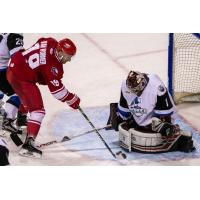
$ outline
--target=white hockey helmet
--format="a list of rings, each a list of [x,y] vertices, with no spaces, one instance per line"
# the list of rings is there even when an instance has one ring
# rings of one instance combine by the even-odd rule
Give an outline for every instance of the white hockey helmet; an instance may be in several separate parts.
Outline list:
[[[126,85],[129,90],[134,93],[138,95],[143,91],[146,86],[148,82],[148,80],[147,76],[144,76],[146,75],[140,72],[134,71],[130,71],[126,80]]]

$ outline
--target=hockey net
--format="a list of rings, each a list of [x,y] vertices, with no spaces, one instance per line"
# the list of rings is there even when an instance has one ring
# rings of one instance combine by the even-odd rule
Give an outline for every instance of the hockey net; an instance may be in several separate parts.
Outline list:
[[[170,34],[169,57],[169,69],[168,73],[169,77],[169,89],[176,103],[187,102],[200,102],[200,34],[196,33],[195,34],[189,33],[176,33],[174,34]]]

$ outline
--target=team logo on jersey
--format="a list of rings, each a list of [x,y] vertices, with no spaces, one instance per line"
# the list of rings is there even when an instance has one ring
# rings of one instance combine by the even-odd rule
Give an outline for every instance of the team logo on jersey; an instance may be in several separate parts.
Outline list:
[[[52,80],[54,81],[49,81],[56,87],[60,86],[59,85],[59,81],[57,80]]]
[[[160,84],[158,88],[160,92],[164,92],[165,91],[165,87],[161,85]]]
[[[137,97],[131,102],[130,106],[130,110],[132,114],[138,117],[140,117],[145,114],[147,114],[147,109],[145,108],[141,108],[138,104],[142,103],[141,102],[141,98]]]
[[[56,77],[58,74],[58,69],[56,67],[52,67],[51,70],[51,71]]]
[[[137,97],[132,101],[131,105],[133,105],[141,103],[141,98]]]

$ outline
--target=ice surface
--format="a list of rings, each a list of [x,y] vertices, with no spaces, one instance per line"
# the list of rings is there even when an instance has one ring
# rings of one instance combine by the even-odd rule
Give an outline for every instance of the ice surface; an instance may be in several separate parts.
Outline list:
[[[150,73],[157,73],[167,84],[167,60],[168,34],[149,34],[144,34],[25,34],[25,47],[31,46],[39,37],[48,36],[58,39],[69,37],[77,44],[78,51],[76,56],[72,59],[71,63],[66,64],[64,67],[65,72],[63,82],[68,89],[73,92],[78,94],[81,99],[81,106],[95,126],[98,128],[106,124],[108,116],[108,108],[110,102],[116,102],[119,100],[121,81],[126,77],[127,73],[130,69],[134,69]],[[11,151],[10,156],[10,161],[12,165],[106,165],[200,165],[199,145],[199,136],[196,130],[188,126],[179,118],[178,121],[182,127],[193,131],[196,146],[198,147],[196,152],[187,154],[177,152],[153,155],[137,153],[131,153],[127,155],[127,163],[116,162],[95,133],[85,135],[64,143],[51,145],[43,148],[43,157],[39,159],[23,158],[18,155],[19,148],[14,146],[9,142]],[[65,103],[58,102],[50,93],[47,87],[40,86],[46,111],[46,115],[36,142],[39,144],[53,140],[59,140],[65,135],[71,137],[85,132],[92,129],[79,111],[70,109]],[[199,117],[199,107],[196,103],[196,107],[192,105],[180,106],[178,108],[179,113],[192,124],[193,120],[196,129],[200,131],[200,126],[197,120]],[[107,131],[103,130],[99,132],[115,153],[121,149],[118,146],[118,134],[113,131]]]

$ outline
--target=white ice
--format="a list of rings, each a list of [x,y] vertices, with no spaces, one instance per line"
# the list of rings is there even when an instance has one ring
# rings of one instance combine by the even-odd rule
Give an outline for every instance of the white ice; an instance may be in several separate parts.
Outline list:
[[[72,59],[71,63],[67,63],[64,67],[64,76],[63,81],[66,87],[71,91],[78,94],[81,99],[81,106],[90,119],[97,128],[104,126],[107,121],[109,110],[109,103],[119,101],[121,81],[126,77],[129,70],[133,69],[149,73],[155,73],[159,75],[167,85],[168,34],[163,33],[139,34],[141,33],[125,34],[79,34],[75,34],[24,34],[25,40],[25,48],[30,47],[39,37],[53,37],[59,40],[65,37],[71,38],[76,44],[78,50],[76,56]],[[133,153],[127,154],[127,162],[119,162],[114,159],[95,133],[89,134],[75,138],[68,142],[56,144],[42,148],[43,154],[41,159],[24,158],[18,155],[19,148],[15,147],[10,140],[9,145],[11,150],[10,157],[10,161],[11,165],[97,165],[188,165],[200,165],[200,160],[199,149],[194,153],[186,154],[177,152],[152,155]],[[51,95],[46,86],[40,86],[46,111],[46,115],[36,141],[39,144],[54,140],[61,140],[64,135],[72,137],[83,133],[92,129],[88,123],[83,117],[79,111],[70,109],[66,104],[58,101]],[[200,114],[200,104],[188,104],[178,106],[178,111],[185,120],[193,126],[192,132],[195,132],[195,141],[198,148],[199,137],[197,132],[200,128],[198,121]],[[106,131],[104,130],[100,132],[108,144],[112,149],[113,152],[119,151],[118,140],[118,133],[113,131]]]

